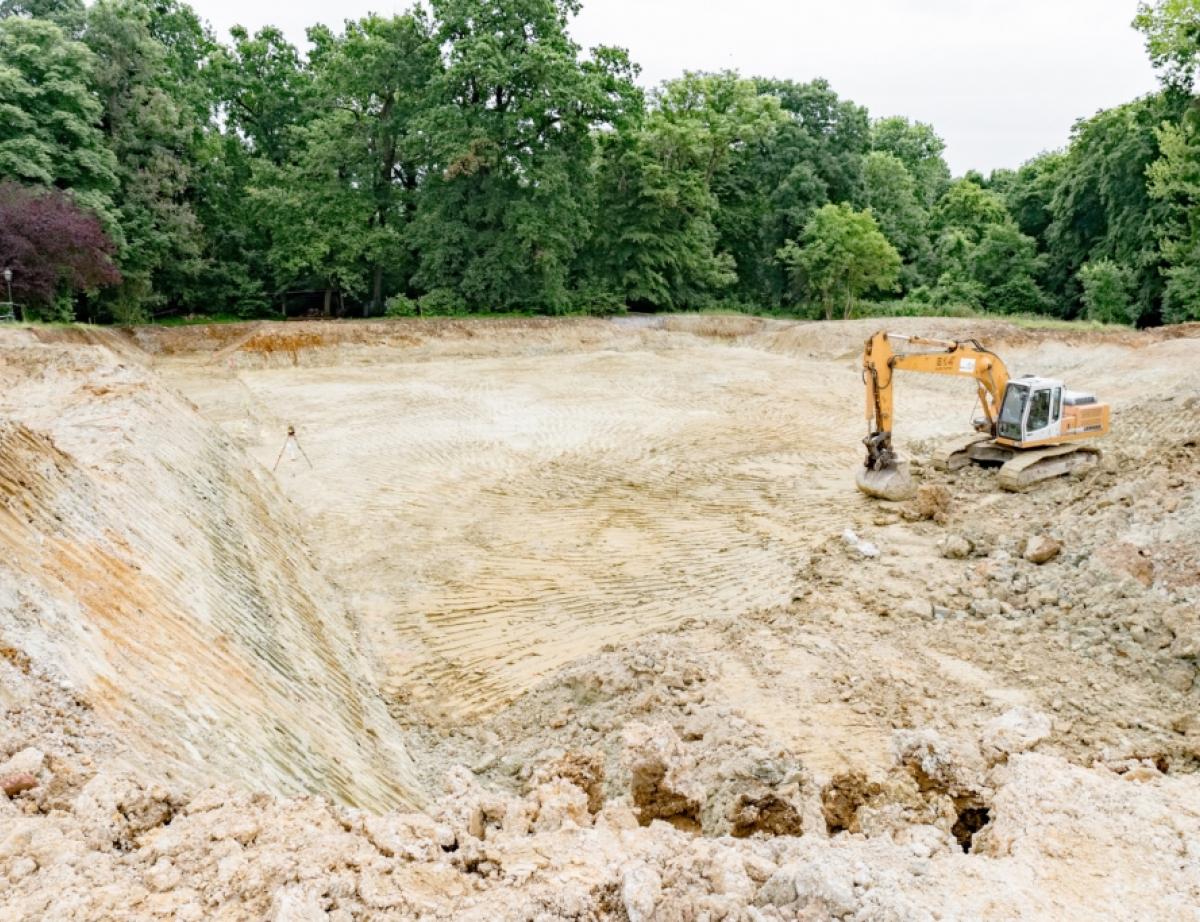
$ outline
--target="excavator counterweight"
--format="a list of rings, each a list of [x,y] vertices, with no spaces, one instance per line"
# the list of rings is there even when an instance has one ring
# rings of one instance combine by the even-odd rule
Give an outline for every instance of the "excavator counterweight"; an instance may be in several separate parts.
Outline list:
[[[999,485],[1008,490],[1022,490],[1035,483],[1095,463],[1100,451],[1093,446],[1077,444],[1108,434],[1111,410],[1090,394],[1070,391],[1059,380],[1029,376],[1012,379],[1002,359],[975,340],[947,341],[879,332],[867,341],[862,359],[868,427],[866,460],[856,479],[864,493],[883,499],[903,499],[914,490],[907,463],[897,453],[892,443],[894,403],[893,376],[899,370],[972,378],[984,416],[975,420],[975,432],[938,448],[932,459],[935,467],[951,471],[972,462],[1000,467]]]

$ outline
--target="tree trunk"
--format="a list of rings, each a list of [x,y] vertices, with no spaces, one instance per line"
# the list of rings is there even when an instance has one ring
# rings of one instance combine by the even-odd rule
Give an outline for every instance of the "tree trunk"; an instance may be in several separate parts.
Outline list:
[[[332,288],[328,287],[325,289],[323,309],[322,313],[324,317],[329,317],[331,313],[332,293]]]
[[[849,288],[847,288],[844,315],[844,319],[849,320],[851,315],[853,300]]]

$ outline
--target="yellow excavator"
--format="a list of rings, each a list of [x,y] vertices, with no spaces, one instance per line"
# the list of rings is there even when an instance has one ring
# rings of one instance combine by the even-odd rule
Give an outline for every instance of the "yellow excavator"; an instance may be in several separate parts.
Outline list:
[[[904,499],[913,489],[907,462],[900,459],[893,447],[893,380],[896,370],[973,378],[984,416],[974,419],[975,432],[938,448],[931,459],[935,468],[952,471],[973,462],[998,467],[1000,487],[1019,492],[1038,482],[1095,464],[1100,450],[1081,443],[1104,436],[1110,431],[1110,408],[1091,394],[1068,390],[1060,380],[1031,376],[1011,379],[1004,361],[975,340],[949,341],[878,332],[867,341],[863,356],[863,380],[866,388],[867,458],[856,479],[860,490],[872,496],[888,499]]]

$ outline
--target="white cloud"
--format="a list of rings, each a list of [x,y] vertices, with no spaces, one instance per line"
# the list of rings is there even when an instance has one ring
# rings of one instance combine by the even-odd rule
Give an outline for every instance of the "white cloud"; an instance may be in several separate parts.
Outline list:
[[[1075,120],[1155,89],[1155,80],[1138,35],[1128,26],[1136,10],[1136,0],[767,0],[700,2],[695,0],[584,0],[584,9],[571,31],[581,45],[612,44],[625,46],[643,69],[642,82],[649,87],[684,70],[734,69],[746,74],[805,80],[825,76],[840,95],[867,106],[874,116],[900,114],[932,123],[948,143],[947,155],[954,172],[1015,166],[1042,151],[1062,147]],[[237,22],[253,29],[270,22],[281,27],[293,41],[303,44],[305,26],[320,21],[332,26],[372,10],[386,14],[404,11],[410,3],[348,0],[335,6],[313,0],[295,0],[285,6],[237,3],[232,0],[192,0],[196,9],[222,33]]]

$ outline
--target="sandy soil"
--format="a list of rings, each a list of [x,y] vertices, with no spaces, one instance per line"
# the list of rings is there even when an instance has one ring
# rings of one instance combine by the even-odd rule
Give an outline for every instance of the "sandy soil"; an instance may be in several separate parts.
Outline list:
[[[912,376],[899,384],[899,443],[918,460],[919,502],[875,504],[852,489],[864,426],[857,356],[874,323],[788,324],[740,318],[676,317],[653,320],[250,325],[181,330],[8,334],[3,412],[20,431],[0,454],[7,508],[29,510],[8,558],[22,591],[0,598],[0,637],[9,653],[11,729],[0,756],[38,750],[37,786],[8,803],[14,830],[0,846],[18,917],[43,918],[51,891],[70,893],[59,918],[104,918],[117,911],[98,881],[117,880],[141,893],[127,917],[784,919],[1200,917],[1200,724],[1197,720],[1200,580],[1200,339],[1196,330],[1075,336],[959,321],[896,321],[901,332],[981,337],[1019,373],[1059,376],[1114,403],[1115,431],[1098,470],[1021,495],[1000,493],[986,470],[941,475],[919,464],[937,439],[969,428],[971,384]],[[101,530],[109,558],[139,565],[79,575],[31,555],[53,531],[71,496],[71,538]],[[103,605],[84,585],[144,586],[152,575],[156,589],[120,605],[100,644],[87,631]],[[195,648],[217,641],[240,656],[235,688]],[[56,451],[59,472],[32,499],[21,469]],[[189,536],[193,502],[220,486],[196,534],[216,550],[200,553]],[[64,870],[37,837],[80,844]],[[53,733],[55,708],[79,724],[69,744]],[[375,813],[391,800],[425,805],[425,814]],[[1025,559],[1037,541],[1060,546],[1045,564]],[[285,450],[286,426],[295,425],[302,451]],[[845,529],[880,550],[866,557]]]

